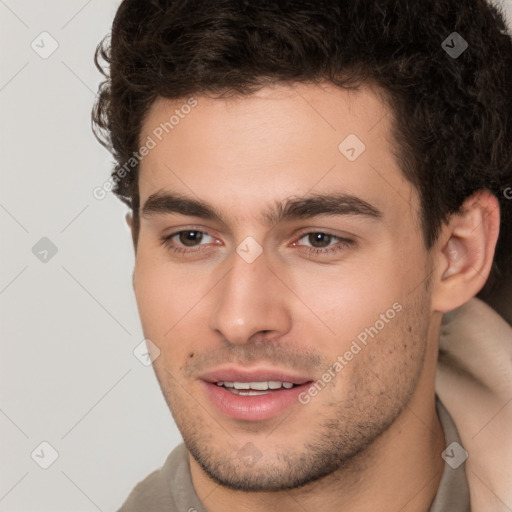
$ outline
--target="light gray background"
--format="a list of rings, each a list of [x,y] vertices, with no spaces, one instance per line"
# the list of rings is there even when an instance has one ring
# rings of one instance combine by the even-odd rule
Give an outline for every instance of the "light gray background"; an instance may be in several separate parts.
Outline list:
[[[159,390],[153,371],[135,358],[133,351],[143,338],[131,285],[131,273],[134,262],[130,236],[123,219],[127,209],[110,193],[103,201],[93,198],[92,190],[107,180],[112,162],[110,155],[94,140],[90,127],[90,112],[100,78],[93,64],[94,47],[109,30],[119,0],[28,1],[0,0],[0,221],[2,235],[0,273],[1,342],[0,365],[0,511],[108,511],[117,509],[136,483],[162,464],[169,451],[182,440]],[[48,237],[59,251],[45,262],[40,261],[31,250],[42,237]],[[41,52],[50,48],[49,36],[39,36],[46,30],[59,45],[56,51],[45,60],[30,47],[34,39]],[[47,470],[37,465],[50,460],[50,449],[38,446],[44,441],[49,442],[60,455]],[[512,0],[504,0],[509,22],[512,18]]]
[[[110,0],[38,1],[0,1],[0,164],[2,185],[0,189],[0,220],[2,232],[0,278],[1,337],[0,372],[0,511],[115,511],[138,481],[162,464],[167,454],[181,439],[159,389],[151,367],[145,367],[131,353],[143,338],[131,285],[131,273],[134,261],[130,235],[123,219],[127,209],[110,193],[102,202],[93,197],[92,188],[102,185],[109,175],[112,158],[95,140],[90,129],[90,111],[101,76],[93,65],[93,53],[98,42],[108,32],[119,2]],[[49,442],[60,455],[46,471],[37,466],[30,454],[43,440]],[[47,237],[59,248],[57,254],[44,264],[31,251],[40,238]],[[30,48],[33,40],[49,49],[49,42],[40,42],[39,34],[47,30],[60,46],[49,58],[43,59]]]

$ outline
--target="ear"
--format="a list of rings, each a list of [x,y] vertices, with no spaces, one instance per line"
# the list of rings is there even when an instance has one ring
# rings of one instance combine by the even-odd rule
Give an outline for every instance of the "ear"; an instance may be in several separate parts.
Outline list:
[[[433,249],[434,265],[434,278],[432,292],[432,305],[434,310],[444,313],[460,306],[479,293],[485,284],[490,273],[499,232],[500,218],[500,209],[498,199],[488,191],[481,190],[475,193],[464,202],[460,212],[452,215],[449,221],[443,227],[437,243]]]
[[[136,222],[134,222],[133,212],[131,211],[126,214],[125,219],[128,226],[131,232],[132,240],[134,249],[136,255],[137,249],[137,242],[138,234],[137,229]],[[135,270],[132,273],[132,288],[135,289]]]
[[[135,253],[137,248],[137,243],[138,233],[136,224],[134,221],[133,212],[131,211],[126,214],[125,219],[128,226],[131,232],[132,240],[134,248]]]

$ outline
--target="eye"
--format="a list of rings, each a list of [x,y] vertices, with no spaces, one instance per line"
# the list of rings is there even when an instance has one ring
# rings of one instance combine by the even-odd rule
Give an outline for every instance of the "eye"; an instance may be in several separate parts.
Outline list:
[[[354,245],[356,241],[324,232],[311,232],[305,233],[292,245],[302,247],[308,252],[319,254],[325,254],[340,251]],[[304,240],[304,244],[300,242]]]
[[[173,233],[162,238],[162,244],[169,249],[178,252],[192,252],[207,244],[215,243],[215,238],[203,231],[190,229]]]
[[[177,238],[177,241],[185,246],[190,247],[196,246],[201,244],[199,243],[208,237],[213,238],[203,232],[196,230],[189,230],[185,231],[182,231],[173,236]]]
[[[326,233],[318,232],[314,233],[309,233],[301,237],[299,240],[306,239],[310,247],[320,248],[324,248],[329,246],[332,242],[338,239],[332,235]]]

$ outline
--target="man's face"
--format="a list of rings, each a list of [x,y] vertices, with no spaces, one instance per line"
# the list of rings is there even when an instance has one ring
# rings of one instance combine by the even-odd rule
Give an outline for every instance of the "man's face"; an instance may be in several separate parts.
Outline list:
[[[426,283],[431,264],[420,232],[418,195],[403,176],[392,152],[389,110],[369,88],[352,93],[329,86],[297,85],[267,88],[247,97],[220,99],[197,97],[197,102],[157,100],[150,111],[139,139],[145,145],[150,137],[156,144],[141,163],[139,182],[141,205],[134,283],[144,334],[162,351],[154,363],[157,378],[190,453],[210,477],[228,487],[249,490],[275,490],[295,487],[326,475],[347,464],[388,430],[410,401],[433,391],[431,365],[426,372],[423,360],[433,349],[429,290]],[[167,135],[160,125],[174,116],[171,127]]]

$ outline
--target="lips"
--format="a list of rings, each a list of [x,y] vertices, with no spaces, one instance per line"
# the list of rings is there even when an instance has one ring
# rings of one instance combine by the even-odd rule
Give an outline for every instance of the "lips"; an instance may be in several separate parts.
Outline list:
[[[307,376],[302,376],[278,370],[270,369],[253,369],[251,370],[239,368],[221,368],[203,374],[200,378],[205,381],[210,383],[225,382],[261,382],[266,381],[285,382],[289,382],[293,384],[300,385],[313,379]]]
[[[312,378],[272,369],[255,369],[251,370],[236,368],[222,368],[207,373],[201,376],[203,387],[207,398],[222,415],[233,419],[251,421],[263,421],[278,415],[294,405],[301,406],[298,400],[298,396],[312,382]]]

